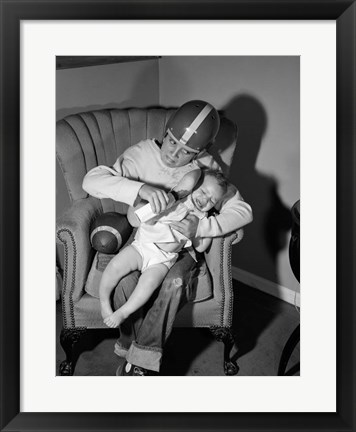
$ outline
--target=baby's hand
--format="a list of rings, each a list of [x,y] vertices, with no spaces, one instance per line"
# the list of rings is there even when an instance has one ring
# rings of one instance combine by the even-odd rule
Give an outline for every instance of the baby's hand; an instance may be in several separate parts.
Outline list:
[[[181,221],[171,222],[170,225],[173,228],[178,231],[186,237],[190,239],[190,238],[194,238],[196,234],[199,222],[199,219],[193,214],[189,214]]]

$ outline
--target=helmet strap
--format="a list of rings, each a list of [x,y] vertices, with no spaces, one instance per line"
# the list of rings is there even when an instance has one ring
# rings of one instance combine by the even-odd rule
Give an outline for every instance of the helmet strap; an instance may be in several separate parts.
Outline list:
[[[187,145],[184,144],[175,137],[172,132],[168,129],[167,132],[168,135],[178,144],[183,148],[188,151],[196,154],[200,153],[200,150],[196,150],[192,148]]]

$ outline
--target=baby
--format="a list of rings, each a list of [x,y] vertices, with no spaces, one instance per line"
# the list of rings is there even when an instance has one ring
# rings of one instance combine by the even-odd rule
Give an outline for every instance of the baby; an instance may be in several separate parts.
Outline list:
[[[149,299],[155,290],[160,286],[169,270],[177,260],[179,251],[186,247],[193,246],[199,252],[205,251],[211,242],[211,238],[193,238],[192,241],[170,226],[170,222],[183,220],[188,214],[192,214],[201,219],[207,217],[207,212],[213,208],[223,197],[227,190],[228,185],[227,181],[220,172],[209,170],[195,170],[187,174],[183,178],[172,191],[172,196],[179,198],[163,212],[144,222],[140,223],[139,219],[129,212],[128,219],[133,226],[139,226],[134,241],[122,250],[110,261],[103,274],[99,288],[101,311],[104,322],[107,326],[113,328],[117,327],[134,312],[144,305]],[[110,295],[120,280],[134,270],[141,270],[141,275],[135,289],[125,304],[113,313],[110,301]]]

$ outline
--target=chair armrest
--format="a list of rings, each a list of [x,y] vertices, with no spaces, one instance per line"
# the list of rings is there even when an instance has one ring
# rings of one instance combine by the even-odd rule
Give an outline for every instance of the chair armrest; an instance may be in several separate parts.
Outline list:
[[[57,221],[57,242],[64,246],[64,265],[63,288],[62,296],[66,313],[73,308],[73,303],[79,300],[84,292],[84,285],[94,257],[94,251],[91,246],[89,232],[92,220],[98,216],[103,211],[100,200],[90,197],[89,198],[77,200],[72,205]],[[65,326],[71,326],[68,322]],[[68,316],[65,312],[63,316]]]
[[[205,259],[212,278],[214,299],[222,305],[222,320],[223,326],[231,327],[232,323],[233,301],[233,297],[232,274],[231,265],[232,245],[238,243],[243,237],[243,229],[239,229],[238,231],[214,238],[209,248],[205,253]]]

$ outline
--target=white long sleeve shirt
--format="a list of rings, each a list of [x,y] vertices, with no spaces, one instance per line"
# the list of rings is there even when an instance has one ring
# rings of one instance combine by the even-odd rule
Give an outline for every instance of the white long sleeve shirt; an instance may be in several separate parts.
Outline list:
[[[91,195],[97,198],[108,198],[125,203],[132,206],[136,202],[140,188],[145,184],[169,191],[176,186],[185,174],[200,167],[206,167],[216,169],[220,168],[214,159],[206,152],[197,159],[184,166],[171,168],[166,166],[161,159],[161,150],[154,140],[149,139],[140,142],[126,150],[116,161],[113,167],[99,166],[94,168],[85,175],[83,182],[83,189]],[[200,220],[197,231],[196,237],[215,237],[223,235],[241,228],[252,221],[252,209],[243,199],[234,185],[229,185],[228,191],[221,202],[215,206],[220,214]]]

